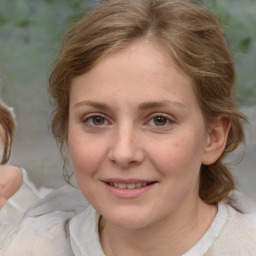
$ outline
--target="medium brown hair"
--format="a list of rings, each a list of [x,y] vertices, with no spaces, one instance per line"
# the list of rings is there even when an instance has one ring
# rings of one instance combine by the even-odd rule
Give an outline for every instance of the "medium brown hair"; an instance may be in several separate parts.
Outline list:
[[[232,58],[228,50],[227,45],[222,33],[220,25],[216,19],[211,13],[200,6],[184,0],[113,0],[105,3],[86,15],[69,30],[64,38],[62,48],[49,80],[49,89],[54,107],[52,119],[52,130],[53,134],[62,148],[67,138],[69,111],[69,95],[70,85],[73,78],[88,71],[105,55],[123,48],[134,41],[143,40],[148,40],[164,47],[180,66],[194,81],[194,90],[206,122],[208,125],[221,115],[229,119],[231,125],[224,154],[213,164],[201,166],[199,195],[205,202],[214,204],[227,197],[230,191],[235,190],[235,181],[227,166],[223,163],[223,159],[226,154],[235,150],[244,139],[243,121],[247,118],[239,112],[234,96],[235,74]]]
[[[0,135],[3,139],[4,143],[4,152],[3,157],[1,160],[1,164],[5,164],[9,159],[11,151],[12,142],[13,138],[13,134],[15,130],[16,126],[15,122],[14,117],[9,107],[7,107],[4,103],[0,101],[0,124],[3,128],[4,134],[0,134]]]

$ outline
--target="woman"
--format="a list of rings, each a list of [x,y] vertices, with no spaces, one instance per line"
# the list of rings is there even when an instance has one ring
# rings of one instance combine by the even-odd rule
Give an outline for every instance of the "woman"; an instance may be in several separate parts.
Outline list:
[[[77,22],[67,33],[59,56],[50,78],[50,93],[55,107],[52,120],[52,131],[62,150],[67,148],[71,157],[79,189],[90,204],[84,203],[79,193],[73,189],[64,188],[52,193],[29,211],[19,229],[2,251],[5,255],[142,255],[254,255],[256,235],[255,215],[246,213],[246,206],[240,207],[234,195],[235,181],[224,161],[224,157],[244,141],[243,122],[247,119],[238,110],[234,97],[235,74],[232,60],[218,22],[209,12],[197,5],[181,0],[161,0],[133,1],[113,0],[97,8]]]

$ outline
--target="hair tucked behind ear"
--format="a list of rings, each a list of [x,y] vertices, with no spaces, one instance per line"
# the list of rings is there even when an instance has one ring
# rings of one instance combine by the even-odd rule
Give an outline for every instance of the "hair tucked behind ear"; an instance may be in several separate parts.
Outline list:
[[[1,164],[5,164],[9,159],[11,151],[12,142],[13,138],[13,134],[15,130],[16,126],[14,118],[14,115],[11,109],[7,106],[4,103],[0,102],[0,124],[3,128],[4,133],[0,135],[3,139],[4,145],[4,152],[3,157],[1,161]]]
[[[229,56],[229,62],[219,64],[215,64],[216,70],[222,66],[223,70],[212,77],[209,76],[204,78],[198,79],[198,83],[194,88],[205,119],[206,124],[210,124],[216,120],[216,118],[222,115],[228,119],[230,123],[230,129],[228,135],[227,142],[223,153],[216,162],[210,165],[201,165],[201,172],[199,192],[201,199],[210,204],[214,204],[223,200],[224,199],[232,201],[232,194],[229,193],[236,189],[236,182],[234,177],[224,160],[227,155],[235,150],[241,143],[245,144],[244,124],[248,122],[247,117],[238,110],[238,106],[234,97],[235,73],[231,58],[228,54],[226,58],[227,60]],[[219,78],[218,75],[222,75]]]

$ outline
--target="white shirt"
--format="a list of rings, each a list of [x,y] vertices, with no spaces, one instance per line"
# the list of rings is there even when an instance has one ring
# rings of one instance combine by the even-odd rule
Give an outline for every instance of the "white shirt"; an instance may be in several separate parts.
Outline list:
[[[99,213],[91,206],[85,200],[79,191],[68,186],[65,186],[51,193],[29,210],[25,218],[17,232],[7,241],[6,245],[0,253],[3,256],[17,255],[22,256],[30,256],[34,255],[41,256],[105,256],[100,243],[98,228]],[[250,203],[246,204],[240,201],[240,194],[238,194],[237,203],[234,207],[241,206],[245,208],[239,210],[246,210],[250,212],[246,213],[241,213],[231,206],[223,202],[218,204],[218,212],[213,222],[208,230],[197,244],[196,244],[186,253],[182,256],[223,256],[246,256],[255,255],[256,249],[256,212]]]
[[[33,183],[30,180],[25,169],[21,169],[23,176],[23,181],[22,185],[16,193],[8,200],[4,206],[0,211],[0,249],[5,240],[12,232],[14,230],[19,226],[23,218],[24,214],[30,206],[41,198],[42,198],[47,194],[53,190],[46,188],[37,189]]]

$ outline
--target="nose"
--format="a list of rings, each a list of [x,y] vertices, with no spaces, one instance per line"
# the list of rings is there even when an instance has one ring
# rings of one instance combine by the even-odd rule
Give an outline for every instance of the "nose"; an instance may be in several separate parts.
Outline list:
[[[121,128],[117,129],[114,136],[108,155],[109,160],[116,165],[122,168],[127,168],[129,167],[138,165],[142,163],[144,159],[145,155],[137,132],[131,127],[130,129],[128,126],[124,126]]]

